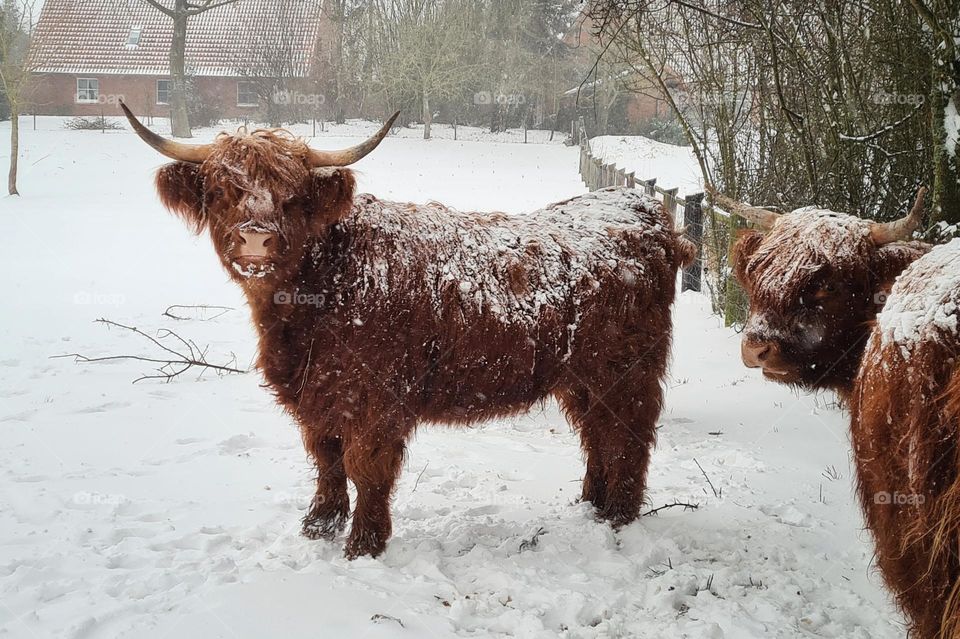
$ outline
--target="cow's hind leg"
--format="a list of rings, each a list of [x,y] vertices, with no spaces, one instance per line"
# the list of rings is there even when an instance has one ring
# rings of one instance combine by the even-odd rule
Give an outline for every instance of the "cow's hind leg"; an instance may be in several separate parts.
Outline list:
[[[593,502],[599,517],[618,527],[628,524],[638,517],[643,502],[649,458],[656,438],[656,421],[660,413],[663,392],[660,383],[660,376],[656,371],[642,370],[638,368],[625,371],[612,370],[606,375],[593,377],[565,396],[579,397],[581,401],[569,401],[562,395],[565,410],[581,436],[582,445],[587,455],[587,471],[583,486],[583,499]]]
[[[317,469],[316,490],[309,509],[302,522],[302,534],[308,538],[331,540],[344,529],[349,515],[349,504],[343,460],[343,449],[340,439],[325,439],[306,430],[304,438],[307,449],[314,461]]]
[[[405,440],[408,429],[391,424],[389,431],[373,428],[350,440],[346,443],[344,460],[347,476],[355,485],[357,493],[352,525],[345,549],[346,556],[350,559],[365,555],[376,557],[384,550],[392,531],[390,504],[393,488],[401,472],[405,449]]]

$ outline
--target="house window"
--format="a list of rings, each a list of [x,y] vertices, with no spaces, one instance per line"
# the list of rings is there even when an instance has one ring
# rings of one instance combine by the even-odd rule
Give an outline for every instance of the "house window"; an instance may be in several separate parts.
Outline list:
[[[238,82],[237,95],[237,106],[258,106],[259,102],[255,82],[242,81]]]
[[[156,81],[156,103],[159,105],[168,105],[170,102],[170,97],[172,81],[167,79],[162,79]]]
[[[140,27],[131,27],[129,33],[127,43],[126,43],[128,47],[133,48],[137,47],[140,43],[142,28]]]
[[[98,102],[99,96],[99,81],[95,78],[77,78],[77,84],[76,103],[94,103]]]

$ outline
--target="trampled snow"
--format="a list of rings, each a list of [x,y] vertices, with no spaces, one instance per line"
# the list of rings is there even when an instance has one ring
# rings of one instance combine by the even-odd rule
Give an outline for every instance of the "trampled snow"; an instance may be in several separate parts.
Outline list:
[[[346,562],[341,544],[311,541],[299,536],[299,520],[312,494],[312,473],[293,423],[277,409],[256,372],[222,377],[190,371],[171,383],[130,381],[153,370],[149,363],[121,360],[86,365],[51,355],[155,355],[149,343],[128,331],[93,323],[100,316],[151,333],[166,327],[206,348],[209,361],[250,367],[256,339],[239,290],[228,281],[206,237],[195,238],[156,202],[151,173],[164,161],[131,133],[64,131],[58,118],[39,118],[37,131],[23,118],[21,199],[0,198],[5,229],[0,368],[0,635],[12,637],[407,637],[724,638],[817,637],[890,639],[903,636],[902,623],[871,567],[872,550],[853,495],[846,417],[822,397],[794,394],[741,367],[738,334],[719,325],[702,295],[686,293],[677,302],[673,368],[649,479],[649,507],[687,501],[700,509],[669,508],[615,533],[576,501],[584,468],[576,439],[552,403],[521,417],[469,428],[424,427],[415,437],[394,499],[394,535],[383,557]],[[361,188],[386,199],[437,200],[464,210],[528,211],[583,192],[575,147],[490,141],[478,132],[469,142],[392,137],[359,164]],[[377,126],[356,124],[320,138],[324,147],[349,146]],[[171,313],[185,321],[162,315],[171,304],[228,306],[230,313]],[[666,186],[682,183],[665,161],[657,175]]]

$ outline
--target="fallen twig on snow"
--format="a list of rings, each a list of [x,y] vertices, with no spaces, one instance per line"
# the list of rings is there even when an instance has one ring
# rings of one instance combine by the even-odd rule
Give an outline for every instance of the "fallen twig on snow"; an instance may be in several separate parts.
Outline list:
[[[540,536],[546,533],[545,528],[540,527],[534,534],[530,539],[524,540],[521,543],[519,547],[519,552],[523,552],[524,550],[533,549],[538,546]]]
[[[211,305],[171,305],[164,311],[163,315],[173,319],[182,321],[187,320],[210,321],[219,317],[235,309],[231,307]],[[191,310],[200,311],[199,315],[203,315],[207,311],[216,311],[211,317],[187,317],[176,314],[175,309],[180,311],[185,310]]]
[[[699,508],[699,504],[695,503],[690,503],[675,501],[673,503],[667,504],[650,510],[640,515],[643,517],[650,516],[658,514],[660,511],[677,507],[681,507],[685,510],[696,510]]]
[[[707,482],[716,498],[720,498],[722,493],[722,489],[718,492],[707,474],[699,463],[695,457],[693,460],[700,470]]]
[[[60,358],[73,357],[75,361],[85,363],[118,360],[131,360],[147,362],[161,365],[156,369],[157,374],[140,376],[133,383],[150,379],[163,379],[166,383],[195,367],[205,370],[215,370],[218,374],[235,373],[241,374],[247,372],[235,367],[236,359],[235,354],[227,364],[214,364],[207,361],[207,347],[201,348],[195,342],[184,338],[169,329],[159,329],[155,338],[137,328],[100,318],[96,322],[130,331],[148,340],[167,354],[159,357],[150,357],[134,355],[121,355],[97,357],[91,357],[76,353],[51,356],[51,358]],[[162,340],[174,341],[178,346],[172,347],[165,345]]]
[[[395,622],[404,628],[405,626],[401,619],[391,616],[383,614],[378,614],[373,615],[370,620],[375,623],[379,623],[387,620]]]
[[[417,477],[412,491],[411,492],[411,493],[415,492],[419,484],[421,479],[427,468],[429,464],[429,461],[420,472]]]

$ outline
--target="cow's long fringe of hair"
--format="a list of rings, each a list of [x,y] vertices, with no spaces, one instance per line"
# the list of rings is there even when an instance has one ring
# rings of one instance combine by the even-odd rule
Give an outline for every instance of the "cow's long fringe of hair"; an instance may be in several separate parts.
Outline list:
[[[236,136],[222,132],[217,139],[217,154],[215,163],[211,163],[209,172],[219,185],[230,184],[242,191],[249,189],[251,176],[257,176],[258,186],[274,194],[283,195],[293,187],[302,185],[309,170],[306,159],[310,151],[303,140],[283,129],[256,130],[249,134],[242,130],[235,135],[242,140],[242,144],[227,144],[225,140]]]
[[[922,451],[923,459],[911,461],[923,468],[924,475],[922,487],[904,486],[904,492],[923,491],[924,502],[919,504],[914,518],[905,525],[901,536],[874,532],[886,538],[877,541],[889,543],[895,557],[913,556],[920,559],[911,582],[893,584],[894,590],[909,610],[915,608],[906,601],[932,598],[939,601],[942,607],[939,619],[929,616],[915,620],[910,635],[921,639],[955,639],[960,637],[960,367],[956,367],[947,377],[946,389],[932,402],[914,402],[899,432],[904,436],[915,438],[915,449]]]
[[[936,569],[948,566],[953,569],[951,576],[953,580],[948,593],[940,623],[940,636],[936,639],[952,639],[960,636],[960,575],[957,570],[960,559],[960,473],[937,502],[934,514],[932,544],[930,559],[927,568],[927,574]],[[940,399],[944,408],[942,412],[945,422],[951,428],[956,448],[953,452],[954,469],[960,469],[960,447],[956,444],[960,436],[960,365],[954,371],[946,390]]]

